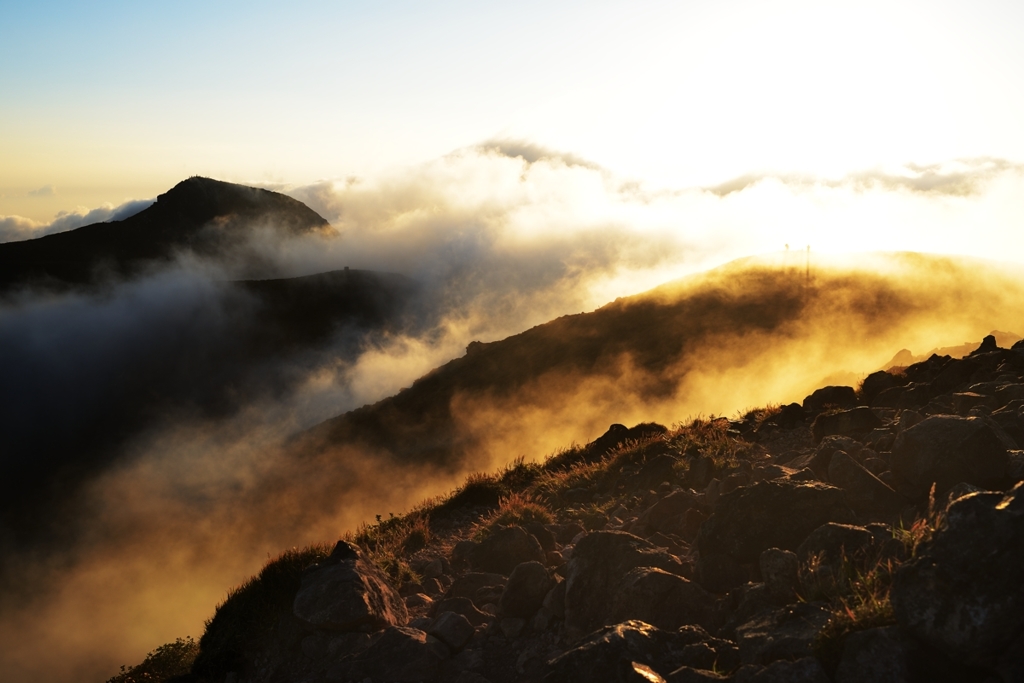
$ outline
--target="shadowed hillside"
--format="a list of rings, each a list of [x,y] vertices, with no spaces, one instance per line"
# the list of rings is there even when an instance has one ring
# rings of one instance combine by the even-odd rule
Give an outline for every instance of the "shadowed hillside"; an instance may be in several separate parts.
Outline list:
[[[985,321],[999,320],[1020,328],[1015,311],[1003,303],[1020,298],[1022,283],[1008,271],[962,259],[903,254],[882,257],[872,264],[819,268],[808,282],[801,272],[765,266],[763,262],[747,260],[614,302],[591,313],[566,316],[498,342],[470,344],[466,355],[439,367],[393,397],[327,421],[306,436],[305,447],[312,452],[335,444],[356,444],[406,460],[452,466],[477,453],[507,427],[523,432],[548,426],[525,421],[527,415],[547,414],[539,419],[584,433],[635,411],[636,406],[670,406],[657,412],[659,419],[678,415],[681,404],[702,410],[698,397],[743,395],[736,387],[713,386],[722,373],[745,372],[747,385],[779,379],[779,389],[798,395],[837,370],[837,362],[848,358],[847,368],[864,372],[879,368],[901,342],[924,330],[981,336],[993,327]],[[729,400],[703,401],[703,410],[719,411]],[[977,277],[979,266],[987,268],[987,277]],[[959,304],[969,301],[973,308],[965,311]]]
[[[148,266],[170,261],[178,252],[189,251],[201,256],[222,256],[244,243],[252,227],[270,227],[284,236],[333,231],[327,221],[300,202],[279,193],[193,176],[158,197],[152,206],[124,220],[90,225],[73,230],[24,241],[0,244],[0,291],[30,284],[52,287],[84,284],[136,275]]]

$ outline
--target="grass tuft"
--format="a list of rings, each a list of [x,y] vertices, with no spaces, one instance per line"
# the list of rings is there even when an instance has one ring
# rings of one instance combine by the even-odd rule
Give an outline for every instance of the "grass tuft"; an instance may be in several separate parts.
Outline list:
[[[163,683],[174,677],[188,674],[199,651],[199,645],[190,636],[184,639],[178,638],[175,642],[162,645],[147,655],[143,662],[135,666],[128,668],[121,666],[119,674],[109,679],[106,683]]]
[[[490,515],[481,520],[479,527],[475,535],[477,540],[481,540],[500,528],[511,526],[522,526],[533,523],[548,524],[555,519],[546,505],[527,492],[515,492],[501,499],[499,503],[499,508]]]

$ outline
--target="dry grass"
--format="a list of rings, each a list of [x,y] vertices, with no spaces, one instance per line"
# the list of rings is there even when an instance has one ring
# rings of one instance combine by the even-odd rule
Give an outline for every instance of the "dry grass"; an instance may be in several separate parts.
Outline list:
[[[190,637],[160,646],[147,655],[143,662],[135,666],[128,668],[121,666],[119,674],[109,679],[106,683],[162,683],[174,677],[189,673],[199,651],[199,645]]]
[[[429,545],[433,539],[433,533],[430,527],[428,514],[424,511],[418,510],[403,516],[381,521],[374,525],[364,525],[353,535],[349,535],[347,539],[361,546],[369,559],[399,585],[407,581],[419,581],[419,576],[411,569],[407,558],[413,553]]]
[[[495,512],[481,520],[475,535],[476,539],[480,540],[499,528],[511,526],[522,526],[533,523],[548,524],[554,521],[554,516],[545,504],[526,492],[516,492],[500,500],[499,507]]]
[[[767,420],[781,412],[781,404],[773,404],[771,403],[761,408],[749,409],[742,413],[742,419],[752,425],[755,430],[759,430]]]
[[[896,620],[889,594],[896,565],[892,562],[877,565],[865,572],[853,572],[842,587],[842,592],[831,599],[833,615],[815,639],[814,650],[826,670],[834,674],[842,656],[847,636],[854,632],[894,625]]]

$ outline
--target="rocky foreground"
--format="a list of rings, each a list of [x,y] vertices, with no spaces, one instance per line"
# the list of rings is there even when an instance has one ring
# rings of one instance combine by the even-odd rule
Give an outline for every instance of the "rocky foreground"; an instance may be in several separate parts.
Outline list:
[[[1024,450],[1024,343],[1000,350],[991,337],[965,359],[934,356],[923,362],[870,375],[859,388],[825,386],[799,403],[752,411],[740,419],[711,418],[670,429],[654,424],[612,428],[594,443],[561,452],[541,464],[514,463],[495,476],[474,475],[454,494],[365,529],[334,545],[287,552],[230,595],[210,622],[198,646],[177,643],[189,673],[169,679],[153,665],[175,648],[169,645],[112,681],[165,680],[226,683],[380,681],[451,681],[460,683],[640,681],[699,682],[1024,681]]]

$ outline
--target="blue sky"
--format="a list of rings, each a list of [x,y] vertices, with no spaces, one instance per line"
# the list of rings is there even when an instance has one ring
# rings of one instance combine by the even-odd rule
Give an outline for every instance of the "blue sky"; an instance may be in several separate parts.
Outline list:
[[[30,3],[3,1],[0,10],[0,214],[48,220],[58,211],[150,196],[195,173],[243,182],[304,183],[419,164],[491,138],[519,139],[575,153],[635,179],[674,186],[716,183],[748,172],[783,171],[840,175],[880,164],[943,162],[976,155],[1024,160],[1024,91],[1018,84],[1024,65],[1024,10],[1019,3],[867,2],[478,2],[320,2]],[[48,185],[56,190],[48,196],[30,193]]]

